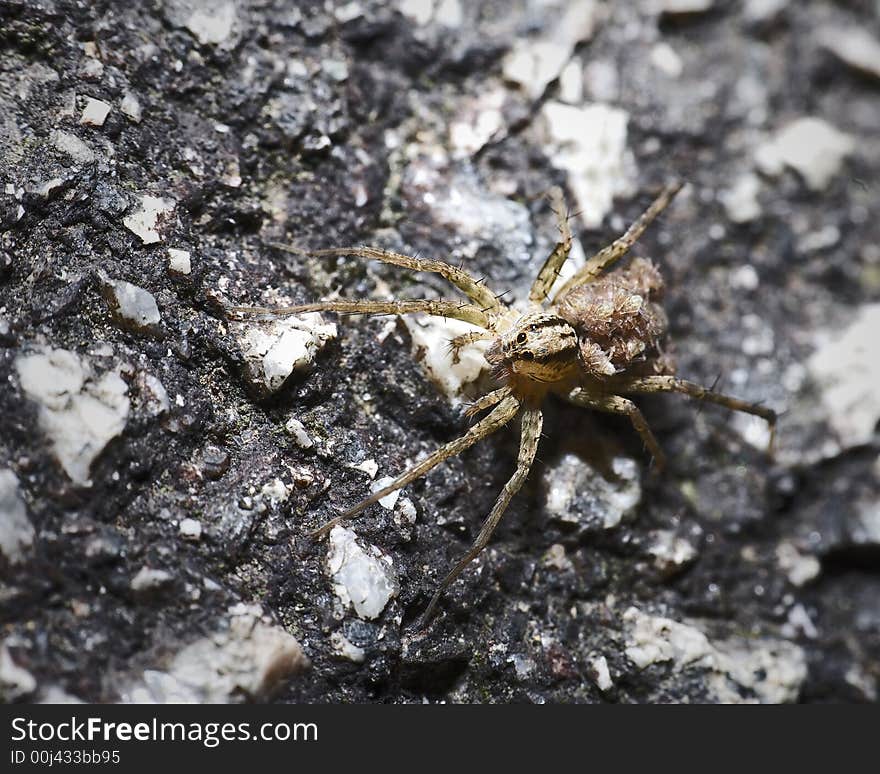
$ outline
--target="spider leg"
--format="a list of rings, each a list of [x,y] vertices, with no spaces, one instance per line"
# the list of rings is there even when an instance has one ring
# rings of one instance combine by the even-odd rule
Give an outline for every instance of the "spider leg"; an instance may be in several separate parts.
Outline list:
[[[666,461],[665,455],[638,407],[629,399],[615,395],[593,395],[580,388],[576,388],[567,397],[572,403],[610,413],[618,414],[627,416],[654,458],[655,467],[658,472],[665,467]]]
[[[476,342],[489,339],[494,338],[494,334],[488,331],[474,331],[459,335],[450,340],[449,345],[449,351],[452,357],[452,363],[457,364],[460,360],[460,350],[465,347]]]
[[[605,269],[624,256],[659,214],[667,207],[683,185],[680,181],[672,184],[665,186],[659,195],[643,214],[636,219],[623,235],[591,257],[581,269],[567,281],[554,297],[554,301],[558,300],[573,288],[591,281],[601,274]]]
[[[556,216],[558,228],[561,237],[539,271],[530,291],[529,300],[535,303],[541,304],[548,300],[550,291],[569,255],[572,245],[572,237],[564,202],[562,190],[557,186],[550,190],[551,206]]]
[[[537,450],[543,423],[542,412],[537,409],[526,409],[523,414],[520,447],[516,471],[502,489],[491,512],[485,521],[474,543],[467,553],[459,560],[437,588],[420,620],[419,629],[424,629],[430,620],[443,593],[456,579],[470,562],[474,560],[485,548],[502,517],[512,498],[521,488],[533,463]]]
[[[729,396],[698,384],[671,376],[653,376],[620,381],[615,388],[625,392],[649,393],[654,392],[678,392],[700,400],[714,403],[730,409],[754,415],[763,419],[768,423],[770,430],[769,450],[772,450],[775,437],[777,416],[775,411],[766,407]]]
[[[312,250],[307,250],[284,244],[272,242],[271,246],[284,251],[301,255],[326,256],[353,256],[388,263],[412,270],[436,273],[442,276],[467,296],[474,305],[487,310],[500,311],[503,307],[491,290],[464,270],[453,265],[437,260],[414,257],[374,247],[347,247]]]
[[[440,447],[427,457],[399,476],[386,486],[366,498],[348,510],[327,522],[312,533],[312,537],[320,537],[327,533],[335,526],[358,515],[367,507],[424,475],[443,461],[459,454],[502,427],[514,417],[519,410],[520,404],[516,398],[508,395],[497,405],[491,413],[475,424],[462,436]]]
[[[468,406],[465,412],[466,416],[474,416],[482,411],[494,406],[510,394],[511,390],[507,385],[488,393],[472,402]]]
[[[379,301],[339,299],[286,307],[229,307],[226,311],[228,316],[233,319],[241,319],[248,316],[262,316],[270,319],[312,312],[334,312],[346,314],[368,314],[372,315],[393,314],[399,315],[419,312],[434,316],[461,320],[488,330],[492,328],[492,320],[486,310],[472,304],[435,300],[407,300]]]

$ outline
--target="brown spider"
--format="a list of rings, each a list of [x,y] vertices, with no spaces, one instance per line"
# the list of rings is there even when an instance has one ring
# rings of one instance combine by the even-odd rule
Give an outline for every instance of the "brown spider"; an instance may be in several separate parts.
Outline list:
[[[441,261],[408,256],[371,247],[336,248],[308,251],[282,245],[277,246],[294,253],[321,256],[349,255],[386,262],[412,270],[440,273],[469,299],[467,303],[439,300],[329,300],[283,308],[235,307],[228,310],[231,316],[262,315],[279,316],[313,312],[376,314],[420,313],[465,321],[480,329],[456,337],[449,343],[455,357],[462,347],[480,340],[492,341],[485,354],[499,387],[469,405],[468,415],[489,411],[459,438],[448,442],[385,486],[313,532],[318,538],[372,504],[421,477],[442,462],[463,452],[522,413],[520,446],[516,471],[504,487],[472,546],[439,585],[421,619],[421,628],[428,623],[443,592],[485,547],[512,498],[522,486],[534,461],[542,428],[541,403],[550,392],[576,405],[628,416],[661,469],[666,458],[637,406],[622,394],[662,392],[676,392],[762,417],[771,427],[771,444],[777,415],[771,409],[731,397],[674,376],[674,364],[660,349],[666,330],[666,317],[656,301],[664,285],[659,271],[651,261],[636,257],[626,269],[604,273],[627,252],[648,226],[666,208],[682,184],[668,185],[622,236],[594,255],[550,298],[550,292],[571,249],[572,238],[559,188],[550,193],[561,238],[540,270],[530,292],[528,308],[524,313],[508,307],[481,281],[459,268]]]

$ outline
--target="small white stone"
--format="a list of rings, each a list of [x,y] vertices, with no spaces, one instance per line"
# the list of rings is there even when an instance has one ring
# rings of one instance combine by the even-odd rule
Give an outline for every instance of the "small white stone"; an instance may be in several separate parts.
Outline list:
[[[737,636],[712,642],[694,623],[683,623],[664,617],[647,614],[631,606],[622,617],[627,632],[625,654],[640,670],[658,662],[668,664],[672,671],[703,682],[713,702],[728,703],[759,702],[776,703],[796,701],[808,673],[804,650],[789,641],[767,637]]]
[[[333,59],[324,59],[321,64],[322,70],[333,80],[337,82],[343,82],[348,78],[349,72],[347,63],[343,60]]]
[[[537,100],[543,95],[548,85],[560,76],[566,64],[571,59],[577,44],[592,37],[596,24],[597,4],[592,0],[582,0],[568,4],[556,24],[550,24],[542,35],[536,38],[520,38],[516,40],[512,49],[505,57],[502,64],[504,79],[519,85],[530,99]]]
[[[654,557],[655,565],[660,571],[671,575],[692,563],[697,557],[696,548],[687,540],[677,535],[671,530],[657,530],[652,535],[652,542],[648,548],[648,553]]]
[[[145,194],[141,199],[138,208],[123,220],[124,225],[139,237],[144,244],[152,244],[161,241],[162,237],[158,230],[159,225],[161,220],[169,216],[173,211],[176,205],[174,200]]]
[[[247,365],[247,376],[250,382],[261,391],[270,393],[278,391],[294,371],[304,369],[312,363],[317,353],[326,343],[338,334],[335,323],[325,323],[320,314],[305,314],[297,317],[284,317],[263,322],[246,320],[241,322],[231,322],[231,328],[239,343]]]
[[[731,287],[744,289],[749,291],[754,290],[759,286],[760,280],[757,272],[751,264],[744,264],[737,267],[730,272],[729,281]]]
[[[803,253],[814,252],[827,249],[832,247],[840,241],[841,235],[839,228],[832,224],[828,224],[817,231],[813,231],[806,234],[799,239],[797,243],[797,249]]]
[[[603,656],[598,656],[589,662],[590,668],[595,684],[601,691],[605,692],[609,690],[613,687],[613,682],[611,678],[606,658]]]
[[[580,104],[583,100],[583,65],[579,58],[574,58],[568,62],[562,70],[559,76],[559,98],[562,102],[570,104]]]
[[[450,123],[449,133],[450,143],[457,156],[468,157],[480,150],[501,128],[503,124],[502,109],[508,92],[502,87],[482,92],[474,97],[467,97],[462,100],[461,107],[456,116]]]
[[[372,479],[374,479],[378,471],[378,465],[374,459],[370,458],[361,462],[350,465],[351,468],[365,472]]]
[[[127,384],[115,372],[108,372],[98,379],[93,378],[89,364],[70,351],[58,349],[47,349],[41,352],[17,357],[15,364],[22,389],[28,397],[40,405],[39,419],[40,427],[52,443],[53,453],[71,480],[83,486],[90,486],[89,471],[91,464],[110,440],[120,434],[125,426],[130,407]]]
[[[388,510],[394,510],[401,493],[400,488],[379,499],[378,503],[384,508]],[[392,483],[394,479],[388,475],[373,482],[370,489],[374,493],[378,491]]]
[[[174,656],[166,671],[144,670],[142,681],[123,691],[122,700],[128,703],[222,703],[239,702],[245,697],[253,701],[265,700],[277,688],[294,675],[308,668],[310,663],[297,640],[280,627],[264,620],[259,606],[239,604],[229,608],[229,617],[216,631],[189,644]]]
[[[50,141],[55,148],[67,154],[76,162],[86,164],[95,161],[95,153],[86,143],[71,133],[61,130],[55,129],[50,134]]]
[[[355,0],[344,5],[337,7],[334,11],[334,15],[337,21],[343,24],[363,16],[363,9],[360,3]]]
[[[183,518],[179,524],[179,532],[181,536],[187,539],[196,541],[200,539],[202,532],[202,525],[198,520],[191,518]]]
[[[808,371],[822,389],[821,400],[827,412],[829,422],[845,447],[869,443],[874,435],[874,429],[880,417],[880,391],[876,388],[880,381],[880,359],[876,355],[877,333],[880,329],[880,302],[859,307],[851,324],[842,331],[821,331],[817,336],[817,348],[807,362]]]
[[[132,92],[126,91],[120,103],[120,111],[135,123],[140,123],[142,116],[142,107],[136,95]]]
[[[8,469],[0,469],[0,551],[9,563],[14,564],[20,563],[26,558],[34,540],[35,531],[27,513],[27,509],[19,491],[19,482],[13,471]]]
[[[761,170],[767,174],[778,175],[785,166],[792,168],[801,176],[809,188],[816,191],[823,190],[839,171],[845,158],[855,151],[855,139],[849,135],[841,132],[824,120],[813,117],[802,117],[785,126],[770,140],[756,149],[755,160]]]
[[[864,27],[858,27],[846,28],[834,27],[820,31],[819,37],[820,44],[849,66],[875,78],[880,78],[880,42]]]
[[[659,70],[669,77],[674,79],[679,77],[683,70],[683,64],[681,58],[669,44],[661,42],[654,45],[650,54],[651,63]]]
[[[132,590],[136,592],[142,592],[156,589],[166,585],[174,578],[169,572],[144,566],[139,571],[132,579],[130,585]]]
[[[273,504],[277,504],[285,502],[289,497],[291,489],[279,478],[275,478],[265,484],[261,489],[261,496]]]
[[[733,223],[744,223],[758,218],[762,211],[757,197],[761,186],[760,179],[754,173],[748,172],[739,176],[732,187],[721,192],[719,196],[728,217]]]
[[[407,497],[401,496],[397,504],[395,512],[400,519],[399,523],[411,525],[415,524],[417,516],[417,511],[413,502]]]
[[[191,273],[191,255],[189,251],[173,248],[169,248],[168,252],[169,260],[169,270],[177,274],[188,275]]]
[[[104,65],[99,59],[93,58],[86,58],[81,64],[79,70],[81,76],[86,80],[97,81],[103,76],[104,70]]]
[[[154,329],[161,323],[161,316],[154,296],[148,291],[127,281],[110,279],[107,285],[116,313],[125,326],[137,331],[146,332]]]
[[[290,418],[285,425],[286,430],[293,436],[294,440],[299,447],[305,449],[309,449],[314,447],[314,442],[311,438],[302,422],[295,418]]]
[[[185,25],[201,44],[205,45],[222,43],[228,39],[231,34],[237,15],[236,5],[232,2],[214,2],[214,0],[191,0],[192,12],[186,20]]]
[[[80,124],[99,127],[103,125],[112,107],[103,101],[92,98],[88,98],[87,102],[80,119]]]
[[[369,546],[365,549],[358,544],[355,533],[337,525],[332,530],[329,537],[330,546],[327,559],[327,567],[334,585],[334,591],[344,606],[351,605],[360,618],[375,619],[398,592],[398,584],[390,563],[375,547]]]
[[[546,123],[550,138],[549,154],[553,165],[569,174],[584,224],[591,228],[597,227],[612,209],[614,197],[632,192],[634,165],[632,154],[627,147],[627,132],[628,114],[620,109],[601,104],[594,104],[578,107],[548,100],[540,111]]]

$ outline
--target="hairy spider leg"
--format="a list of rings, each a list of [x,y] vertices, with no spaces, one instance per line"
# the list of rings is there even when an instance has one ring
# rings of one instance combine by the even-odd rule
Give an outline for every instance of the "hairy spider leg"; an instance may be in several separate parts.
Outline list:
[[[651,205],[631,225],[623,235],[591,257],[582,268],[572,276],[554,296],[554,301],[560,299],[572,289],[595,279],[606,269],[625,255],[659,214],[663,212],[684,184],[681,182],[676,182],[665,187]]]
[[[235,319],[253,315],[274,318],[314,312],[335,312],[345,314],[366,314],[370,315],[422,313],[438,317],[457,319],[490,330],[493,324],[488,311],[472,304],[435,300],[402,300],[383,301],[338,299],[285,307],[251,307],[247,306],[229,307],[226,311],[228,316]]]
[[[467,407],[465,414],[470,417],[494,406],[512,392],[510,386],[504,386],[488,393],[472,402]]]
[[[501,428],[515,416],[521,407],[519,401],[512,396],[508,395],[500,401],[491,413],[475,424],[462,436],[440,447],[426,458],[396,478],[389,484],[343,513],[330,520],[312,533],[312,537],[318,538],[326,534],[335,526],[358,515],[367,507],[424,475],[439,464],[469,448],[479,441]]]
[[[559,187],[555,187],[550,190],[551,207],[557,218],[557,226],[561,237],[541,268],[530,290],[529,299],[533,303],[542,304],[549,299],[549,293],[570,253],[572,245],[572,237],[562,191]]]
[[[698,384],[671,376],[652,376],[623,380],[615,383],[615,388],[623,392],[651,393],[658,392],[678,392],[696,399],[717,404],[733,410],[758,416],[767,422],[770,430],[768,450],[772,451],[776,432],[777,413],[773,410],[763,406],[726,395]]]
[[[566,396],[574,404],[595,409],[606,412],[627,416],[653,457],[655,465],[655,469],[659,472],[666,466],[666,457],[640,410],[631,400],[618,395],[595,395],[581,388],[577,388]]]
[[[461,349],[476,342],[495,338],[495,333],[487,330],[483,331],[477,331],[469,332],[456,336],[449,341],[449,352],[451,356],[453,364],[457,364],[460,360],[460,353]]]
[[[520,490],[530,470],[535,458],[542,430],[543,418],[540,409],[528,408],[523,411],[519,456],[516,471],[503,488],[482,527],[474,543],[467,553],[461,558],[438,586],[420,620],[419,629],[424,629],[430,620],[443,593],[456,579],[467,566],[472,561],[484,550],[514,495]]]
[[[500,311],[502,307],[501,303],[487,286],[459,267],[438,260],[421,258],[401,254],[379,248],[364,246],[308,250],[273,242],[269,246],[288,252],[301,255],[326,256],[352,256],[380,261],[416,271],[422,271],[440,274],[469,298],[473,304],[488,311]]]

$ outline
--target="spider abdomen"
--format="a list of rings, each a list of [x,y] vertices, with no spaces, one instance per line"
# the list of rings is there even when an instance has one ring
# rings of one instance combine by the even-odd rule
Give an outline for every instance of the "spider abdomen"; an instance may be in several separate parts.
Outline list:
[[[572,289],[556,305],[557,313],[570,324],[577,333],[582,364],[587,373],[594,376],[610,376],[625,370],[636,363],[643,363],[657,357],[660,353],[659,346],[666,332],[667,322],[663,308],[654,301],[662,291],[662,279],[655,265],[646,259],[636,259],[629,268]]]

